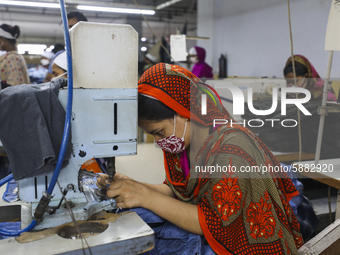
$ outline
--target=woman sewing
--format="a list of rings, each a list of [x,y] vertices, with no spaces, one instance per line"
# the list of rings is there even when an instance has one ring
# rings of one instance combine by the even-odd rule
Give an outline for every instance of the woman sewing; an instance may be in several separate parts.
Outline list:
[[[294,55],[294,63],[296,78],[296,86],[307,89],[311,92],[311,101],[321,101],[323,92],[324,81],[322,80],[312,64],[308,60],[308,59],[301,55]],[[286,77],[288,87],[294,86],[294,74],[292,57],[289,57],[286,63],[284,70],[283,71],[285,79]],[[333,89],[327,93],[327,101],[336,101],[336,98]],[[295,93],[292,97],[296,97]]]
[[[139,126],[154,137],[158,146],[163,149],[166,175],[164,184],[155,185],[138,182],[124,175],[117,173],[107,192],[107,196],[115,198],[118,207],[127,208],[141,207],[149,210],[179,228],[201,238],[198,245],[208,243],[210,250],[206,250],[201,254],[296,254],[297,249],[304,243],[299,230],[299,225],[289,205],[289,199],[298,193],[286,173],[244,173],[239,171],[241,167],[267,165],[279,167],[279,163],[263,143],[250,131],[239,125],[222,125],[213,127],[213,119],[230,119],[229,114],[212,89],[201,83],[195,75],[180,66],[159,63],[148,69],[139,80],[138,93],[138,110]],[[216,173],[196,172],[197,167],[212,166],[220,165],[238,170]],[[201,115],[201,94],[207,94],[207,115]],[[108,176],[103,176],[98,179],[98,187],[106,186]]]

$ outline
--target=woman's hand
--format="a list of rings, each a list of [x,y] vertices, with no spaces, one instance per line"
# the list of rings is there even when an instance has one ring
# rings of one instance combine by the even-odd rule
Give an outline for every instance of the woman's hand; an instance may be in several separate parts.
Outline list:
[[[111,184],[108,179],[108,175],[106,174],[101,174],[97,177],[97,181],[96,185],[100,188],[106,187],[108,185],[106,184]],[[125,179],[129,180],[133,180],[133,179],[125,175],[120,173],[116,173],[114,176],[114,181],[117,180]]]
[[[115,179],[112,184],[108,187],[107,196],[109,197],[113,197],[117,203],[117,207],[126,208],[141,207],[145,207],[146,203],[150,196],[153,191],[145,185],[139,182],[135,181],[131,179],[124,179]]]
[[[203,235],[202,229],[201,229],[198,217],[198,209],[196,205],[187,203],[174,198],[174,194],[170,188],[170,187],[164,184],[157,185],[153,184],[145,184],[134,180],[122,174],[118,173],[114,176],[114,180],[108,188],[106,195],[114,198],[117,204],[117,207],[125,208],[142,207],[151,211],[163,218],[188,231],[196,234]],[[98,187],[107,187],[107,184],[110,184],[108,180],[108,175],[103,174],[98,177],[97,184]]]

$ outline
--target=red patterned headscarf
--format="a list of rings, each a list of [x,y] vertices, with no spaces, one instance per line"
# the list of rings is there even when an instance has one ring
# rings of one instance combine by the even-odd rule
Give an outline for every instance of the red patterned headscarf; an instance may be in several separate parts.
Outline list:
[[[229,119],[229,114],[225,108],[223,108],[221,103],[214,90],[201,82],[200,79],[186,69],[179,66],[160,63],[147,70],[140,79],[138,83],[138,93],[153,97],[159,100],[179,114],[184,117],[205,125],[212,125],[214,119],[218,118],[223,119]],[[213,100],[208,100],[207,107],[208,111],[206,115],[201,115],[201,109],[200,96],[208,89],[212,91],[211,95],[215,94],[214,100],[218,100],[220,103],[216,107]],[[194,97],[190,96],[192,95],[197,95]]]
[[[303,240],[299,230],[299,225],[289,205],[289,200],[298,193],[292,182],[284,172],[272,174],[268,173],[262,175],[255,173],[251,176],[243,174],[233,173],[228,171],[216,176],[205,174],[194,174],[196,167],[216,165],[234,167],[238,169],[242,166],[280,166],[280,164],[269,150],[252,132],[240,125],[226,125],[217,127],[210,135],[199,152],[195,160],[196,164],[190,168],[190,173],[185,179],[181,168],[180,155],[164,152],[164,163],[166,174],[166,183],[172,190],[179,200],[197,205],[200,224],[205,237],[216,253],[221,254],[281,254],[296,253],[297,248],[303,244]],[[182,116],[198,123],[208,126],[212,125],[214,119],[223,119],[230,120],[229,114],[219,100],[218,96],[213,89],[206,86],[197,77],[187,70],[179,66],[159,63],[146,70],[139,81],[138,92],[157,99]],[[201,115],[201,95],[204,93],[211,95],[207,99],[207,115]]]

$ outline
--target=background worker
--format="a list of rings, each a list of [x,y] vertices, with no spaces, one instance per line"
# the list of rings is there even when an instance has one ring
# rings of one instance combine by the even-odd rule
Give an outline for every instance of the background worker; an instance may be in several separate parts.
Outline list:
[[[54,78],[58,78],[60,77],[67,78],[67,64],[66,51],[62,51],[54,60],[52,63],[52,74]]]
[[[17,52],[16,41],[20,35],[20,30],[18,26],[11,26],[7,24],[2,24],[0,27],[0,51],[6,51],[6,54],[0,55],[0,76],[3,89],[5,86],[25,84],[31,83],[30,82],[27,70],[27,66],[25,61],[23,57]]]
[[[322,101],[322,98],[324,82],[320,77],[318,73],[308,59],[301,55],[294,55],[294,61],[297,87],[308,89],[311,93],[311,101]],[[283,72],[285,78],[287,79],[287,87],[294,86],[294,79],[293,62],[291,57],[289,57],[285,65]],[[331,90],[327,95],[327,101],[336,101],[336,97],[332,88]],[[291,97],[295,97],[296,95],[292,93]]]
[[[30,68],[28,70],[29,75],[31,83],[34,84],[39,84],[43,83],[48,72],[48,69],[51,62],[55,55],[52,51],[44,51],[40,59],[40,63],[38,66]]]
[[[193,46],[189,51],[190,60],[194,65],[192,69],[192,73],[196,75],[197,77],[202,78],[213,78],[212,68],[205,62],[206,52],[204,48],[196,46]]]
[[[55,47],[52,50],[52,51],[55,55],[54,56],[51,60],[50,64],[49,65],[47,73],[43,81],[43,83],[49,82],[53,78],[52,69],[52,65],[55,58],[64,51],[65,51],[65,46],[63,44],[59,44],[59,43],[53,46]]]
[[[76,24],[80,21],[85,21],[86,23],[87,19],[86,17],[83,13],[75,11],[76,12],[70,12],[67,14],[68,24],[69,29],[70,29]],[[53,78],[52,71],[52,66],[50,65],[47,73],[44,79],[44,82],[49,82]],[[59,43],[58,46],[58,51],[53,52],[57,55],[55,57],[60,54],[59,50],[63,50],[64,50],[64,46],[62,44],[62,49],[61,49]],[[52,60],[53,62],[53,59]]]
[[[76,12],[71,12],[67,14],[68,24],[69,29],[70,29],[76,24],[80,21],[87,21],[87,19],[83,13],[75,11]]]

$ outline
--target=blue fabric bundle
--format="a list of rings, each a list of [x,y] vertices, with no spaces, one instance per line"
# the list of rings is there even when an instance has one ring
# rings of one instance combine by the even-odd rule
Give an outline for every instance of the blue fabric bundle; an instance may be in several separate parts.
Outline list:
[[[1,222],[0,225],[0,229],[7,230],[15,231],[19,231],[21,228],[21,222]],[[12,236],[1,235],[0,233],[0,240],[2,239],[11,238]]]
[[[319,222],[319,220],[315,213],[313,208],[307,197],[303,196],[303,185],[297,178],[297,172],[292,172],[292,165],[287,166],[287,165],[280,163],[284,168],[289,170],[287,173],[292,180],[292,181],[299,193],[299,195],[292,198],[290,202],[289,202],[296,217],[300,225],[300,230],[303,237],[305,241],[309,240],[312,236],[316,227]]]
[[[180,228],[170,222],[166,221],[157,215],[150,211],[146,209],[142,208],[135,208],[129,210],[135,212],[147,223],[154,229],[155,235],[156,240],[154,249],[141,254],[146,255],[164,255],[168,254],[175,255],[195,255],[193,254],[202,255],[214,255],[216,254],[212,249],[204,237],[199,235],[194,234]]]

